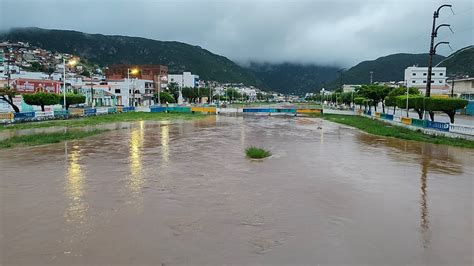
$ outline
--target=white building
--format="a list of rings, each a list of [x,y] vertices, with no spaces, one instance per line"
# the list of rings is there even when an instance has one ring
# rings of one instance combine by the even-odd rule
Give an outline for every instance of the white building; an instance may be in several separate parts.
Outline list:
[[[454,95],[458,96],[462,98],[470,100],[474,100],[474,78],[464,78],[460,79],[456,79],[452,80],[452,79],[448,80],[448,84],[451,91],[452,90]]]
[[[153,80],[133,79],[132,78],[129,82],[126,78],[122,80],[108,80],[107,84],[110,88],[110,92],[116,95],[117,105],[122,105],[126,107],[131,106],[149,106],[154,104],[154,93],[155,89]]]
[[[350,92],[354,92],[356,89],[357,88],[361,86],[362,85],[354,85],[348,84],[344,84],[343,87],[343,92],[345,93]]]
[[[424,94],[426,89],[428,72],[428,67],[420,67],[412,66],[414,67],[409,67],[405,69],[405,73],[404,78],[405,82],[408,87],[415,87],[419,89]],[[449,94],[449,89],[446,83],[446,67],[433,67],[432,69],[431,90],[431,94]]]
[[[198,75],[194,75],[190,72],[183,72],[183,74],[168,74],[168,84],[171,83],[175,83],[180,87],[189,87],[194,88],[199,86],[199,77]]]

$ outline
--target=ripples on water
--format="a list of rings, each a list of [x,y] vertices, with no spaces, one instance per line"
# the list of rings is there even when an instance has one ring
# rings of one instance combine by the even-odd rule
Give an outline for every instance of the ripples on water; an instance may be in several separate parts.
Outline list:
[[[473,151],[465,149],[377,137],[318,119],[294,117],[233,117],[217,116],[198,121],[170,123],[144,122],[111,124],[106,127],[123,128],[86,139],[59,144],[0,151],[1,187],[1,259],[3,264],[168,264],[314,264],[318,263],[392,265],[409,264],[472,265],[472,193]],[[272,151],[273,156],[263,161],[250,161],[245,158],[244,149],[251,145],[262,146]]]

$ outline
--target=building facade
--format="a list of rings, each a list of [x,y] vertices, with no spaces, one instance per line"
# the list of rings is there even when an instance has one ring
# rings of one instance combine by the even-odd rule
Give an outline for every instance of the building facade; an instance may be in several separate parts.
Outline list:
[[[419,89],[425,95],[428,73],[428,67],[419,67],[413,66],[405,69],[404,80],[408,87],[415,87]],[[449,94],[449,88],[446,83],[446,67],[432,67],[431,88],[431,94],[438,94],[440,95],[445,94]]]
[[[160,90],[167,88],[168,82],[168,67],[161,65],[111,65],[106,69],[105,73],[108,79],[113,80],[127,79],[129,77],[132,79],[146,80],[150,80],[155,83],[153,87],[156,94]],[[128,74],[128,72],[136,69],[137,73],[135,74]]]
[[[184,72],[181,74],[169,74],[168,77],[168,82],[177,84],[179,88],[185,87],[189,87],[194,88],[199,86],[199,76],[195,75],[190,72]]]

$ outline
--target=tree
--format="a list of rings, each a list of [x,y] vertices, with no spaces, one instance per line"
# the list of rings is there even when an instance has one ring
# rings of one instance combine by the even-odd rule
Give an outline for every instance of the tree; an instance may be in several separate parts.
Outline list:
[[[91,73],[86,69],[84,69],[81,74],[82,76],[89,77],[91,76]]]
[[[38,62],[32,62],[30,67],[26,67],[25,69],[33,72],[38,72],[43,71],[43,66]]]
[[[419,119],[423,119],[423,113],[425,109],[426,103],[426,97],[415,95],[409,95],[408,98],[408,109],[413,109],[418,113]],[[401,96],[397,96],[396,99],[396,106],[402,109],[406,109],[407,107],[407,98],[406,94]]]
[[[364,104],[364,100],[366,100],[366,98],[362,97],[357,97],[355,98],[354,99],[354,104],[355,104],[359,105],[359,109],[362,109],[362,105]]]
[[[13,103],[13,98],[15,97],[16,93],[16,89],[6,86],[6,87],[0,88],[0,100],[2,100],[8,103],[13,109],[16,113],[19,113],[20,111],[18,107]]]
[[[41,106],[41,109],[44,113],[45,109],[44,106],[47,105],[54,105],[59,103],[59,101],[60,97],[56,94],[52,93],[38,92],[37,93],[31,94],[27,94],[23,95],[23,98],[26,104],[32,105]]]
[[[383,112],[385,113],[385,106],[384,101],[386,96],[390,93],[391,89],[390,87],[383,85],[372,84],[370,85],[363,85],[355,90],[358,96],[361,96],[372,100],[372,104],[375,108],[375,111],[377,111],[377,107],[378,103],[382,103]]]
[[[85,103],[87,97],[81,94],[67,93],[66,96],[66,104],[65,109],[68,110],[70,105],[73,104],[78,104]]]
[[[393,114],[395,114],[395,109],[397,105],[396,102],[396,97],[403,95],[406,95],[406,90],[408,90],[404,87],[401,87],[391,90],[389,93],[385,98],[385,105],[390,107],[394,107],[393,110]],[[413,87],[412,87],[410,88],[409,89],[409,95],[419,95],[420,93],[418,89]]]
[[[164,92],[160,92],[159,97],[160,97],[160,101],[162,104],[165,103],[174,103],[175,101],[175,99],[171,93],[163,91]],[[155,94],[155,97],[158,98],[158,94]]]
[[[454,123],[454,118],[456,111],[456,110],[464,108],[468,103],[468,101],[463,99],[457,98],[443,98],[429,97],[431,98],[427,98],[426,105],[426,109],[430,111],[430,117],[433,122],[434,120],[434,111],[441,111],[445,113],[449,116],[451,124],[452,123]]]

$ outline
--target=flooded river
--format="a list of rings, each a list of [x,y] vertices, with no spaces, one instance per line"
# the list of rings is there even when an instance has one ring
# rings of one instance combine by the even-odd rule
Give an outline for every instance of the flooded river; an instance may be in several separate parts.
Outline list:
[[[474,150],[371,136],[349,128],[318,119],[287,117],[231,117],[219,116],[199,121],[164,123],[137,122],[128,128],[110,131],[90,138],[58,144],[0,151],[0,265],[191,265],[253,264],[290,265],[300,264],[429,265],[473,265],[473,196]],[[256,145],[272,150],[273,156],[262,161],[253,161],[245,158],[244,149],[250,145]]]

